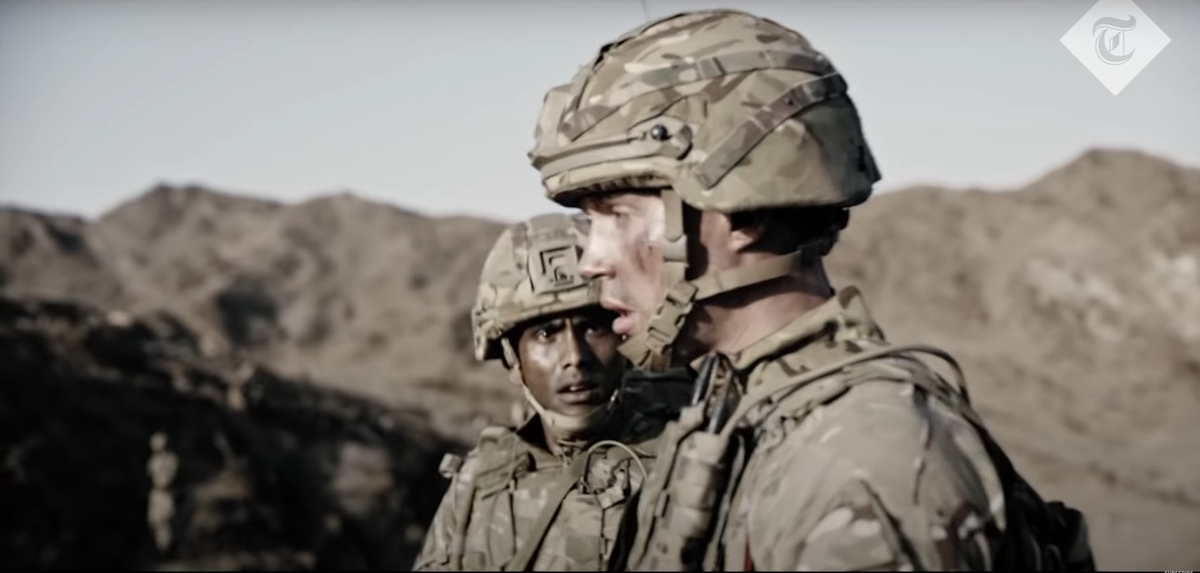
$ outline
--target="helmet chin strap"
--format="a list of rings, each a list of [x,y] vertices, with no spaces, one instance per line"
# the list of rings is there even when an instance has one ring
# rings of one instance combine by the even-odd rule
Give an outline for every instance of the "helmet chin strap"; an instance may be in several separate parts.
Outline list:
[[[571,439],[587,431],[598,427],[612,415],[620,391],[615,391],[604,408],[598,408],[583,416],[571,416],[551,411],[542,406],[537,400],[527,386],[523,384],[522,388],[526,399],[556,438]]]
[[[665,229],[662,250],[665,280],[669,288],[665,298],[649,321],[645,331],[627,337],[618,350],[638,367],[654,372],[662,372],[671,366],[672,348],[681,332],[687,317],[693,311],[695,303],[729,292],[786,276],[800,266],[803,248],[787,254],[765,259],[730,269],[706,274],[691,281],[686,280],[687,256],[683,214],[684,202],[674,190],[664,189],[661,194],[664,203]]]
[[[535,411],[543,423],[554,437],[561,440],[570,440],[588,431],[598,427],[611,416],[615,409],[623,390],[624,380],[613,393],[603,408],[598,408],[585,415],[579,416],[572,416],[551,411],[540,404],[527,385],[523,380],[521,386],[526,400]],[[508,340],[502,339],[501,343],[505,357],[511,367],[519,367],[518,357]]]

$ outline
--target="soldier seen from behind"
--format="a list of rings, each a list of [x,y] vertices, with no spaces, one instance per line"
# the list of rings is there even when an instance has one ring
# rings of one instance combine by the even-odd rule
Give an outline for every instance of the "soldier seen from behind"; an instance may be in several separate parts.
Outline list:
[[[611,331],[613,314],[600,306],[597,285],[580,277],[577,266],[587,223],[586,218],[549,213],[510,227],[499,238],[485,262],[472,318],[477,359],[503,361],[511,382],[520,385],[533,415],[517,428],[495,426],[484,430],[477,446],[463,459],[448,455],[444,468],[452,481],[427,534],[424,547],[415,564],[415,570],[534,570],[603,571],[607,555],[612,551],[626,503],[644,481],[656,447],[655,439],[688,399],[691,386],[686,378],[640,375],[626,369],[628,361],[616,351],[620,338]]]
[[[530,156],[552,201],[584,209],[592,224],[581,267],[602,284],[602,305],[618,314],[613,331],[628,338],[620,349],[636,364],[652,370],[688,364],[698,377],[696,401],[664,432],[656,466],[638,501],[636,519],[622,533],[622,554],[612,557],[610,570],[1094,570],[1083,515],[1061,504],[1046,502],[1019,476],[974,410],[952,357],[932,347],[891,345],[854,287],[832,289],[821,263],[848,222],[848,209],[867,200],[880,176],[843,78],[829,60],[798,32],[741,11],[708,10],[682,13],[646,24],[607,44],[569,82],[547,92]],[[939,98],[936,86],[911,85],[896,89],[917,89]],[[943,377],[935,367],[949,364],[956,377]]]

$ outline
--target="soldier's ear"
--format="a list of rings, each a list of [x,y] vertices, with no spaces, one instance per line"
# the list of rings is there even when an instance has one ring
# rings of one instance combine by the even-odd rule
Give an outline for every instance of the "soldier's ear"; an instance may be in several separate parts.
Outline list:
[[[727,218],[729,234],[729,249],[734,252],[744,251],[766,239],[769,223],[769,217],[763,211],[750,211],[733,213],[728,215],[718,214],[713,215]]]

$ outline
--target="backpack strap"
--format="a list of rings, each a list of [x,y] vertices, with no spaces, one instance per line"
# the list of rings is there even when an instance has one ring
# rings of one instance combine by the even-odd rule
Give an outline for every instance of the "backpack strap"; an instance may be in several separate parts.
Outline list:
[[[931,384],[920,384],[924,389],[932,391],[935,395],[953,400],[956,406],[959,400],[967,401],[965,378],[956,360],[943,350],[928,345],[912,344],[908,345],[885,346],[864,351],[837,362],[780,381],[774,384],[760,386],[749,391],[739,404],[721,431],[721,435],[727,439],[744,419],[758,406],[767,402],[777,400],[779,396],[789,394],[823,378],[842,371],[851,366],[889,356],[903,356],[907,353],[925,353],[941,358],[952,366],[955,372],[958,392],[948,392]],[[840,383],[830,385],[827,390],[807,400],[804,410],[808,410],[836,396],[857,382],[868,381],[868,378],[847,377]],[[973,423],[979,419],[972,410],[968,415]]]
[[[817,407],[830,401],[859,383],[878,380],[889,370],[894,371],[896,378],[915,385],[959,414],[976,430],[996,470],[1005,495],[1005,530],[998,555],[997,570],[1073,571],[1096,571],[1094,557],[1089,545],[1086,519],[1082,513],[1060,502],[1046,502],[1016,470],[971,403],[962,369],[950,355],[934,347],[922,345],[898,345],[873,348],[821,368],[801,373],[752,390],[741,403],[723,430],[722,435],[732,435],[741,419],[750,417],[760,405],[777,406],[785,400],[791,401],[789,414],[803,417]],[[902,365],[890,361],[879,365],[881,369],[856,374],[850,367],[864,362],[887,358],[920,362],[910,353],[922,353],[940,358],[952,367],[954,374],[953,384],[939,376],[915,376]],[[838,373],[844,374],[825,383],[819,379]],[[752,426],[764,419],[755,415]]]
[[[959,411],[970,421],[979,422],[978,417],[970,407],[966,392],[965,377],[955,360],[947,353],[935,347],[920,345],[878,346],[866,351],[857,343],[850,350],[856,354],[813,370],[787,371],[788,376],[772,379],[747,393],[721,433],[743,441],[730,445],[738,450],[731,477],[732,488],[719,501],[721,515],[706,554],[705,570],[719,570],[729,557],[746,571],[754,570],[748,540],[744,545],[734,542],[734,546],[726,547],[724,541],[725,530],[733,507],[738,507],[743,485],[738,474],[745,471],[745,461],[757,444],[768,449],[774,446],[748,438],[747,432],[759,432],[771,417],[770,412],[783,409],[790,418],[803,419],[816,409],[836,399],[860,383],[885,380],[895,380],[913,384]],[[953,368],[956,379],[953,384],[938,376],[916,376],[906,363],[930,368],[910,353],[930,354],[943,359]],[[860,369],[853,367],[873,361],[878,368]],[[750,424],[737,424],[744,417]]]

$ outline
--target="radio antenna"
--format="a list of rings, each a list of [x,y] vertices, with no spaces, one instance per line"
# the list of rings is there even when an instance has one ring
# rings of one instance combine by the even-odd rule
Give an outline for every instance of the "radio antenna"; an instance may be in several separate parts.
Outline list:
[[[650,20],[648,5],[648,0],[640,0],[640,2],[645,20],[648,24]]]

